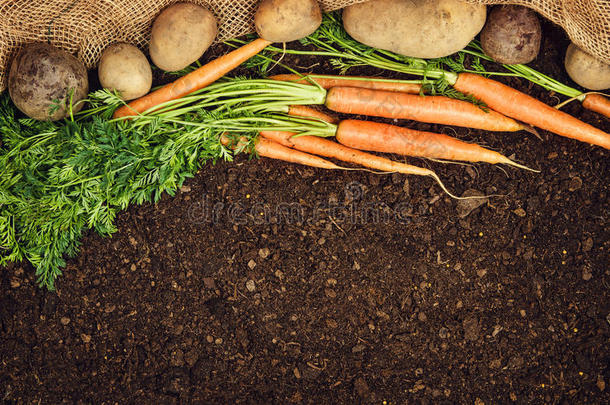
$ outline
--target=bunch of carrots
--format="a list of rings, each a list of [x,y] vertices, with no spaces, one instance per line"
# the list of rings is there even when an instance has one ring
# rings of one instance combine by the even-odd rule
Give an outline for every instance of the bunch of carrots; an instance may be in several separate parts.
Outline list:
[[[261,135],[254,141],[254,149],[258,155],[325,169],[340,169],[341,167],[323,158],[331,158],[386,172],[395,172],[433,177],[450,196],[435,172],[428,169],[394,161],[364,151],[384,152],[435,159],[474,162],[500,163],[528,169],[497,152],[442,134],[420,131],[398,126],[369,121],[349,119],[338,122],[334,116],[309,107],[305,104],[322,104],[334,112],[390,118],[410,119],[424,122],[460,126],[495,131],[511,131],[528,130],[530,125],[564,136],[610,149],[610,135],[596,128],[508,86],[477,74],[442,71],[442,75],[456,90],[480,100],[486,107],[481,107],[469,102],[436,95],[423,95],[425,81],[384,80],[367,77],[328,76],[316,75],[276,75],[265,81],[252,81],[241,79],[217,88],[241,101],[250,99],[262,101],[273,111],[287,113],[286,121],[298,116],[301,130],[294,132],[274,129],[273,122],[285,123],[285,120],[266,120],[265,125],[243,128],[243,132],[255,130]],[[155,91],[116,110],[114,116],[118,119],[131,119],[178,107],[179,103],[167,103],[192,95],[214,82],[269,45],[268,41],[258,39],[241,47]],[[242,149],[247,138],[239,138],[233,143],[230,136],[224,134],[220,141],[226,146]],[[307,131],[307,120],[326,123],[324,133]],[[280,90],[264,95],[265,86]],[[272,84],[273,81],[284,82],[287,88]],[[323,138],[333,135],[337,142]],[[298,96],[290,97],[291,92],[296,92]],[[249,90],[237,90],[238,86]]]

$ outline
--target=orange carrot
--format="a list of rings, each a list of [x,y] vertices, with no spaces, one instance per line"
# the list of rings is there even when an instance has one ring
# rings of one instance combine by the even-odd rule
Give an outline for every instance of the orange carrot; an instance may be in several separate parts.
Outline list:
[[[366,167],[387,172],[396,172],[407,174],[430,176],[435,174],[431,170],[407,164],[397,162],[345,146],[327,139],[316,136],[295,136],[296,134],[290,132],[278,131],[260,131],[261,136],[290,148],[317,155],[337,159],[343,161],[357,164]]]
[[[610,99],[600,94],[592,93],[586,95],[586,96],[582,103],[583,107],[595,112],[599,113],[609,118],[610,118]]]
[[[385,172],[394,172],[411,175],[429,176],[433,178],[447,194],[453,198],[460,198],[449,192],[436,173],[429,169],[398,162],[379,156],[367,153],[360,150],[354,149],[321,137],[313,136],[294,136],[294,133],[282,131],[260,131],[261,136],[284,146],[320,156],[329,157]]]
[[[310,84],[314,82],[325,89],[329,89],[333,87],[353,87],[402,92],[414,94],[419,94],[421,90],[421,84],[402,80],[395,80],[381,79],[373,77],[361,76],[343,76],[321,75],[305,75],[303,76],[295,74],[279,74],[268,77],[269,79],[281,81],[289,81],[304,84]]]
[[[469,94],[481,100],[491,108],[503,114],[559,135],[600,146],[610,150],[610,134],[600,130],[544,103],[528,95],[501,83],[476,74],[460,73],[453,88],[463,93]]]
[[[326,122],[335,123],[339,122],[337,118],[319,110],[302,105],[290,105],[288,111],[289,116],[290,115],[311,118],[315,118]]]
[[[265,138],[259,137],[255,144],[254,149],[259,156],[261,156],[298,164],[326,169],[345,169],[327,160],[321,158],[307,153],[292,149],[271,140]],[[231,146],[232,140],[227,136],[223,134],[221,137],[221,143],[226,146]],[[243,136],[234,148],[247,143],[247,139]]]
[[[283,145],[319,155],[358,164],[374,169],[386,171],[395,171],[408,174],[430,175],[435,172],[421,173],[425,169],[410,165],[404,165],[400,168],[391,164],[402,164],[377,156],[364,153],[360,154],[355,153],[354,149],[360,149],[380,152],[397,153],[405,155],[452,160],[460,160],[472,162],[503,163],[526,169],[533,170],[516,163],[496,152],[481,147],[446,135],[420,131],[367,121],[345,120],[339,123],[335,132],[336,140],[348,147],[343,149],[337,143],[315,136],[294,136],[291,132],[275,131],[261,131],[260,134]],[[360,136],[364,140],[351,144],[345,142],[356,141]],[[436,178],[440,185],[444,188],[443,184]]]
[[[177,99],[207,86],[217,80],[272,43],[259,38],[235,50],[212,61],[190,73],[163,87],[142,97],[131,102],[127,105],[121,107],[115,111],[114,118],[118,118],[136,115],[152,108],[162,103]]]
[[[494,111],[485,111],[472,103],[443,96],[422,96],[397,92],[347,87],[335,87],[328,90],[325,106],[333,111],[350,114],[354,114],[393,118],[408,119],[423,122],[474,128],[492,131],[517,131],[522,130],[523,126],[514,120]]]
[[[353,120],[344,120],[339,123],[336,133],[336,140],[346,146],[357,149],[380,152],[393,153],[410,156],[416,156],[428,158],[474,162],[485,162],[493,164],[502,163],[525,169],[532,170],[513,161],[497,152],[489,150],[475,144],[464,142],[458,139],[442,134],[414,130],[407,128],[376,122]]]

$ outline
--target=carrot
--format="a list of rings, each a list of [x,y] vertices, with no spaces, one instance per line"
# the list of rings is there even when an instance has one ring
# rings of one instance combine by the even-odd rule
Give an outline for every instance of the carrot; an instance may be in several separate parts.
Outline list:
[[[259,137],[254,145],[254,149],[259,156],[261,156],[288,162],[302,164],[302,165],[326,169],[345,169],[329,161],[307,153],[292,149],[271,140],[265,138]],[[232,146],[234,149],[247,143],[247,139],[244,137],[240,138],[238,145],[231,145],[232,141],[228,136],[223,134],[221,137],[221,143],[226,146]]]
[[[190,73],[163,87],[129,103],[117,109],[114,114],[113,118],[118,118],[136,115],[152,108],[162,103],[177,99],[207,86],[238,66],[245,61],[259,52],[272,42],[259,38],[235,50],[212,61]]]
[[[610,99],[600,94],[594,93],[587,94],[582,102],[583,107],[595,112],[599,113],[609,118],[610,118]]]
[[[315,83],[325,89],[329,89],[333,87],[353,87],[402,92],[413,94],[419,94],[422,87],[420,81],[410,81],[400,80],[382,79],[374,77],[360,76],[344,76],[322,75],[311,75],[285,74],[279,74],[268,77],[269,79],[281,81],[288,81],[303,84],[310,84]]]
[[[493,164],[502,163],[525,169],[532,170],[513,161],[497,152],[489,150],[475,144],[464,142],[458,139],[442,134],[414,130],[387,124],[367,121],[353,120],[344,120],[339,123],[336,133],[336,140],[346,146],[357,149],[437,159],[465,161],[472,162],[485,162]]]
[[[471,95],[481,100],[491,108],[503,114],[559,135],[600,146],[610,150],[610,135],[598,129],[548,105],[528,95],[501,83],[476,74],[460,73],[453,87],[463,93]]]
[[[425,122],[474,128],[492,131],[518,131],[524,129],[522,125],[514,120],[494,111],[485,111],[472,103],[443,96],[422,96],[397,92],[347,87],[335,87],[328,90],[325,104],[330,110],[343,113],[415,120]]]
[[[343,161],[361,165],[361,166],[386,172],[393,172],[411,175],[427,176],[432,177],[447,194],[453,198],[461,199],[449,192],[435,172],[429,169],[394,161],[380,156],[374,155],[355,149],[351,148],[324,138],[308,135],[302,136],[298,136],[294,133],[282,131],[261,131],[260,134],[263,137],[287,147],[296,149],[305,152],[321,156],[333,158]]]
[[[497,152],[442,134],[418,131],[391,125],[367,121],[349,120],[342,120],[335,129],[335,139],[348,148],[340,148],[338,144],[316,136],[294,136],[292,132],[278,131],[260,131],[260,135],[268,138],[288,147],[323,156],[358,164],[370,168],[386,171],[395,171],[406,174],[437,176],[434,172],[411,165],[393,166],[402,164],[377,156],[365,153],[359,154],[353,149],[366,150],[449,160],[459,160],[473,162],[502,163],[529,170],[533,170],[525,166],[520,165]],[[444,187],[439,178],[435,178],[446,192],[451,195]]]
[[[294,133],[282,131],[260,131],[261,136],[290,148],[317,155],[337,159],[343,161],[357,164],[366,167],[387,172],[396,172],[406,174],[421,175],[428,176],[434,174],[431,170],[407,164],[392,161],[388,159],[351,148],[324,138],[308,135],[302,136],[298,136]]]
[[[290,115],[318,119],[322,121],[328,122],[333,124],[338,122],[337,118],[319,110],[311,108],[306,106],[300,105],[291,105],[288,109],[288,114]]]

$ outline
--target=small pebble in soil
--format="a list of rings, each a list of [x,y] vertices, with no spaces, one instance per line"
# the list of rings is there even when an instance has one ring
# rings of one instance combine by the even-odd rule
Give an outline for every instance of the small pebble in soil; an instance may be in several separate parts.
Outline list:
[[[364,351],[365,347],[364,345],[360,344],[356,345],[352,348],[352,353],[359,353],[363,351]]]
[[[246,287],[249,292],[254,292],[256,289],[255,282],[252,280],[248,280],[246,283]]]
[[[585,281],[590,281],[593,276],[593,275],[590,268],[588,266],[584,266],[582,272],[582,279]]]
[[[207,335],[206,337],[206,341],[209,343],[211,343],[215,340],[214,339],[211,335]]]
[[[477,273],[478,277],[482,278],[483,277],[487,274],[487,270],[485,269],[480,269],[476,271],[478,272]]]
[[[63,317],[60,319],[60,323],[65,326],[69,324],[71,320],[69,320],[71,319],[67,317]]]
[[[569,191],[572,192],[579,190],[582,187],[583,183],[582,179],[579,177],[575,177],[570,180],[570,182],[568,188]]]
[[[223,339],[221,338],[216,338],[214,341],[215,344],[218,345],[219,345],[223,343]]]
[[[479,322],[477,318],[472,316],[468,316],[463,320],[462,324],[464,331],[464,338],[467,340],[474,341],[478,340],[480,332],[480,326]]]
[[[20,279],[12,278],[10,282],[11,288],[19,288],[21,284],[19,280]]]
[[[248,262],[248,267],[252,270],[256,267],[257,263],[252,259]]]
[[[418,316],[419,321],[424,322],[428,321],[427,320],[427,316],[424,312],[420,312],[419,311]]]
[[[446,339],[448,338],[450,334],[448,328],[444,327],[441,327],[439,331],[439,337],[442,339]]]
[[[258,254],[261,259],[263,259],[267,258],[270,254],[270,250],[267,248],[261,248],[260,250],[259,248]]]
[[[605,392],[606,384],[604,378],[600,375],[598,375],[596,384],[599,390],[603,392],[604,390]]]
[[[210,277],[207,277],[203,278],[204,287],[208,289],[212,289],[216,288],[214,279]]]
[[[464,218],[468,216],[474,210],[487,202],[488,198],[484,197],[480,198],[458,200],[456,208],[459,218]],[[483,196],[484,194],[478,190],[472,189],[467,189],[462,195],[462,197],[479,196]]]
[[[522,208],[520,207],[514,210],[513,211],[514,214],[520,217],[525,217],[526,215],[526,211]]]
[[[514,356],[510,358],[508,362],[508,366],[509,368],[516,369],[521,368],[524,364],[524,359],[520,356]]]
[[[82,341],[85,343],[89,343],[91,340],[91,336],[83,333],[82,332],[81,337]]]

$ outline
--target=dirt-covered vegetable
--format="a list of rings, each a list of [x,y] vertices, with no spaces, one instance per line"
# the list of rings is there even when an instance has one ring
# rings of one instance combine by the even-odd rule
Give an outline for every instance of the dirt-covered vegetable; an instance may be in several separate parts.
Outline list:
[[[355,39],[369,46],[392,51],[404,55],[422,58],[434,58],[446,56],[462,49],[478,34],[484,25],[486,17],[486,6],[469,4],[459,0],[374,0],[346,7],[343,12],[343,23],[346,31]]]
[[[565,67],[568,74],[577,84],[590,90],[602,90],[610,88],[610,66],[583,51],[574,44],[570,44],[567,49],[565,60]]]
[[[481,45],[486,54],[490,56],[497,62],[507,64],[523,64],[528,63],[535,59],[539,52],[541,40],[541,27],[536,13],[527,7],[512,5],[494,7],[488,16],[487,21],[480,35]]]
[[[163,10],[153,23],[149,50],[150,56],[154,64],[165,71],[175,71],[180,70],[199,59],[212,43],[217,35],[217,21],[213,14],[205,8],[191,3],[176,3]]]
[[[25,114],[32,118],[40,120],[57,120],[68,116],[71,104],[72,113],[82,109],[82,103],[76,103],[87,95],[88,89],[88,80],[87,71],[83,63],[70,54],[49,44],[39,43],[34,43],[25,46],[15,57],[11,65],[8,81],[8,87],[10,96],[15,105]]]
[[[142,96],[149,92],[152,84],[152,73],[151,68],[145,55],[135,46],[125,43],[115,43],[106,48],[102,54],[98,68],[98,74],[100,83],[103,87],[113,91],[117,91],[124,100],[131,100]]]
[[[322,16],[320,8],[316,0],[262,0],[258,7],[254,20],[257,33],[262,38],[272,42],[288,42],[300,39],[311,34],[318,28],[322,20]]]

